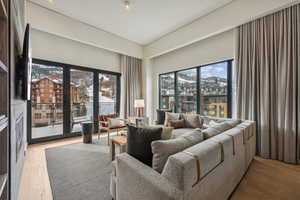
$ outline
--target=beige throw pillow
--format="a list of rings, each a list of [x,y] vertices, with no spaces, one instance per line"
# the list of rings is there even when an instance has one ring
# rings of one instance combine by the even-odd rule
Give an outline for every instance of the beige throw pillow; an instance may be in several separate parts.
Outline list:
[[[120,127],[124,126],[124,125],[120,119],[116,118],[109,118],[107,119],[108,121],[109,127],[112,128]]]
[[[170,126],[169,123],[171,120],[179,120],[180,118],[180,114],[178,113],[174,113],[166,112],[165,115],[165,119],[164,126]]]
[[[158,172],[161,173],[169,157],[170,156],[179,152],[204,140],[203,134],[202,134],[200,130],[194,130],[191,132],[189,132],[179,137],[179,138],[167,140],[160,140],[154,141],[151,143],[152,151],[153,155],[152,168]]]
[[[182,116],[185,122],[185,128],[202,128],[203,122],[204,121],[199,115],[191,114],[186,114],[182,115]]]
[[[161,137],[162,140],[166,140],[171,139],[173,135],[172,134],[174,128],[172,127],[163,127],[163,129]]]

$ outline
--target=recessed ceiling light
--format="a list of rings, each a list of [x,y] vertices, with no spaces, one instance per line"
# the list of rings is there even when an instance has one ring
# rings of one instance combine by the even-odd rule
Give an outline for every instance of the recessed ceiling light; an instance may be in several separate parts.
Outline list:
[[[124,3],[125,8],[128,10],[130,9],[130,1],[129,0],[125,0]]]
[[[47,0],[50,2],[48,3],[53,3],[54,0]]]

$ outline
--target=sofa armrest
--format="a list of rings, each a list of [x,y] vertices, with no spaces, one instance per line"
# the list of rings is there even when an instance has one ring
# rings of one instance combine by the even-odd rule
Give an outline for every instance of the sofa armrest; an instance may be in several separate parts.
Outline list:
[[[136,199],[151,200],[183,200],[183,192],[178,189],[173,185],[165,178],[157,172],[126,153],[118,155],[116,159],[117,179],[117,200],[132,200]]]

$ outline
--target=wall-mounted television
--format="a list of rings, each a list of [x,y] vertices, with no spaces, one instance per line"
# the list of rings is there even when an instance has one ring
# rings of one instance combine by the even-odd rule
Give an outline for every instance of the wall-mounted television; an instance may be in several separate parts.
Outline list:
[[[32,61],[32,56],[31,41],[30,26],[31,25],[27,24],[25,32],[23,47],[23,51],[22,54],[19,59],[18,62],[16,69],[16,98],[19,99],[26,100],[30,100],[31,96],[31,81]]]

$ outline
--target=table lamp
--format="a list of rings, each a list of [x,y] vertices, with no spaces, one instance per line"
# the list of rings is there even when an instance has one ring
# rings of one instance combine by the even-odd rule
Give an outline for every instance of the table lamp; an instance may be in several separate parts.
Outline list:
[[[143,115],[143,108],[145,107],[145,103],[144,99],[136,99],[135,101],[135,105],[134,105],[136,109],[137,113],[138,118],[139,117],[142,117]]]

